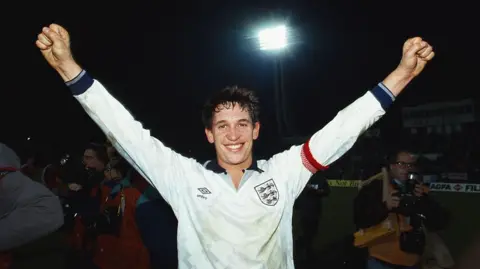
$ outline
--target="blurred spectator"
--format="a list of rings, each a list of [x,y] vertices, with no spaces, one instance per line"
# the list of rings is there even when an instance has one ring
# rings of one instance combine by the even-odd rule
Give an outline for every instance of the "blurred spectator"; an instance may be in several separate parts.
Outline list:
[[[20,170],[20,161],[15,152],[2,143],[0,146],[0,252],[8,251],[12,258],[12,268],[65,268],[63,237],[58,231],[64,222],[62,208],[59,199],[43,185],[28,178]]]

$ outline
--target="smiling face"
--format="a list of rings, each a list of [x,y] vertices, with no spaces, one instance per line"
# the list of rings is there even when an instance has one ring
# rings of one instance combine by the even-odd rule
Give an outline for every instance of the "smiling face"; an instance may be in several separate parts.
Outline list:
[[[260,124],[258,122],[254,123],[247,109],[244,109],[239,105],[235,103],[229,106],[221,105],[217,107],[216,111],[213,115],[211,128],[206,128],[205,131],[208,141],[215,145],[216,152],[219,165],[225,169],[246,169],[252,164],[252,157],[253,141],[257,139],[259,135]]]

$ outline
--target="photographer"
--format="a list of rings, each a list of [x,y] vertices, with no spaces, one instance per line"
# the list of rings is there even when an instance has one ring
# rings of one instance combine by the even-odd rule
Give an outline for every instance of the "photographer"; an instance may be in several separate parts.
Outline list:
[[[445,210],[428,196],[428,187],[423,183],[417,167],[417,157],[410,151],[402,150],[394,153],[389,159],[388,180],[374,180],[362,187],[354,201],[354,220],[357,228],[366,233],[370,233],[370,241],[366,246],[370,252],[367,264],[367,269],[419,269],[420,258],[424,251],[426,230],[433,231],[444,229],[447,223],[448,215]],[[378,233],[372,231],[381,226],[388,226],[389,232]]]

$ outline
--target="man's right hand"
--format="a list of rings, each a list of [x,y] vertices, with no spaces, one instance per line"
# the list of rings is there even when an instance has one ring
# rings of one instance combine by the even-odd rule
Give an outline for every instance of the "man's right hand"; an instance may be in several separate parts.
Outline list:
[[[72,80],[81,73],[82,69],[74,60],[72,54],[70,47],[70,40],[68,32],[62,27],[56,24],[52,24],[48,27],[44,27],[39,35],[35,45],[40,49],[42,54],[49,64],[61,75],[65,82]]]
[[[400,197],[397,195],[398,191],[392,191],[388,196],[385,202],[388,209],[391,210],[399,207],[400,201]]]

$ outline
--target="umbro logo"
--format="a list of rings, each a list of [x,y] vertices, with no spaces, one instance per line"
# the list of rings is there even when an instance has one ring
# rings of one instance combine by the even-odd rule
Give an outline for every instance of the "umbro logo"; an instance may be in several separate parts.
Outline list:
[[[204,187],[202,188],[198,188],[198,190],[200,193],[201,194],[197,194],[197,197],[202,199],[207,200],[207,195],[211,194],[211,191],[208,189]]]
[[[211,192],[206,188],[198,188],[198,190],[199,190],[201,194],[206,195],[207,194],[211,194]]]

